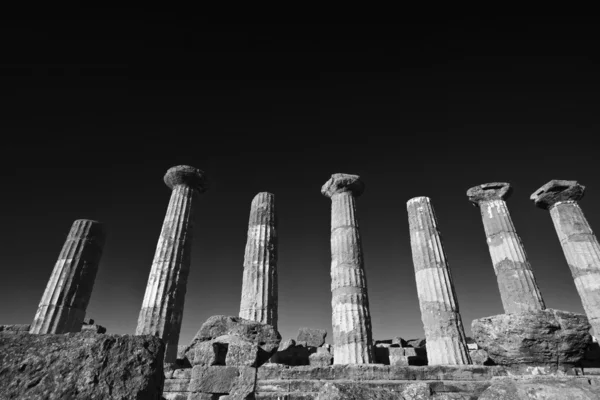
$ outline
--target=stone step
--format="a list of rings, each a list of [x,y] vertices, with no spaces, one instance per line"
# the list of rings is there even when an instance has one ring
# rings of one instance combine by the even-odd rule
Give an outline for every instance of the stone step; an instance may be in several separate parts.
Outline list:
[[[356,384],[356,381],[348,380],[265,380],[257,382],[256,392],[261,395],[265,395],[269,393],[286,394],[309,393],[317,393],[326,383],[345,384]],[[491,381],[443,381],[436,380],[432,381],[420,381],[428,384],[433,393],[458,393],[479,394],[491,385]],[[378,389],[385,389],[397,392],[402,392],[406,387],[415,383],[415,380],[371,380],[369,381],[362,381],[359,383],[361,387]]]
[[[375,364],[335,365],[323,367],[305,366],[288,367],[275,364],[259,367],[257,380],[308,380],[312,379],[327,380],[355,380],[360,381],[385,380],[442,380],[449,381],[453,380],[466,381],[486,381],[495,377],[508,375],[507,369],[499,366],[482,366],[470,365],[448,366],[394,366]]]

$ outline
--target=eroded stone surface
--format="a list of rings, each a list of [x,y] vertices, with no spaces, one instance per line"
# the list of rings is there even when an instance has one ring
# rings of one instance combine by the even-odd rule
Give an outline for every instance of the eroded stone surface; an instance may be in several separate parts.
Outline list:
[[[318,347],[322,346],[325,342],[325,339],[328,332],[324,329],[318,329],[303,327],[299,329],[297,340],[298,343],[303,342],[305,346]]]
[[[334,354],[334,364],[371,363],[374,358],[371,320],[361,241],[356,213],[355,197],[362,193],[364,186],[357,175],[334,174],[331,178],[322,188],[322,194],[331,198],[332,203],[331,214],[331,264],[332,318]]]
[[[565,399],[590,400],[597,400],[600,396],[600,386],[592,384],[586,380],[578,379],[544,378],[523,380],[509,379],[505,378],[492,383],[493,384],[480,395],[479,400],[547,400],[552,399],[561,400]]]
[[[564,200],[550,204],[550,214],[567,262],[584,309],[595,332],[600,332],[600,245],[588,222],[576,200],[580,198],[579,189],[583,194],[583,187],[575,185],[564,190],[568,194],[560,194],[563,192],[552,192],[552,200],[557,196]]]
[[[272,326],[234,316],[217,315],[209,318],[202,326],[191,342],[184,351],[187,358],[193,363],[195,349],[201,342],[208,342],[214,339],[225,337],[236,337],[242,340],[258,346],[258,365],[260,365],[268,360],[277,349],[281,340],[281,336]]]
[[[164,345],[160,339],[151,336],[113,335],[100,335],[84,333],[33,335],[0,334],[0,399],[43,399],[139,399],[160,400],[163,387],[163,363]]]
[[[39,305],[30,329],[30,333],[37,334],[79,332],[81,328],[92,292],[106,236],[105,230],[102,224],[96,221],[81,219],[74,222],[55,265]]]
[[[515,313],[527,311],[543,310],[545,305],[521,240],[516,231],[505,201],[511,190],[509,183],[489,183],[470,188],[467,193],[469,200],[479,207],[493,264],[505,313]]]
[[[577,201],[584,197],[585,186],[581,185],[576,181],[572,180],[551,180],[533,193],[530,198],[538,208],[548,209],[555,205],[557,202],[573,201]]]
[[[464,331],[451,275],[444,250],[434,211],[429,198],[425,197],[417,197],[408,201],[407,206],[409,221],[411,246],[422,319],[425,331],[427,352],[429,365],[449,365],[470,364],[471,360],[468,353]]]
[[[275,212],[274,195],[266,192],[261,192],[252,199],[245,253],[242,291],[239,317],[271,325],[277,330],[278,288],[277,263],[277,221]]]
[[[191,248],[193,232],[193,207],[197,194],[205,190],[205,178],[203,172],[193,167],[187,166],[176,166],[167,171],[164,180],[168,187],[172,189],[172,193],[156,249],[136,329],[138,335],[148,334],[161,337],[166,344],[165,362],[175,362],[177,358],[178,343],[181,326],[191,258]]]
[[[496,364],[507,365],[523,363],[535,364],[554,363],[575,364],[583,358],[586,349],[591,342],[590,327],[588,320],[584,315],[550,309],[516,314],[504,314],[473,320],[472,325],[473,337],[481,348],[487,351],[490,357]]]

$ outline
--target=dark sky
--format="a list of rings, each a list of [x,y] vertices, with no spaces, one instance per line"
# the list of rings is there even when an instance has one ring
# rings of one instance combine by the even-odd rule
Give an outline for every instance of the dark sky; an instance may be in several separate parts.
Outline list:
[[[320,188],[334,172],[360,174],[367,188],[357,202],[375,339],[423,336],[410,247],[406,202],[414,196],[429,196],[437,214],[467,334],[473,319],[503,313],[479,212],[467,201],[466,190],[476,184],[508,180],[515,190],[508,204],[548,308],[584,312],[548,213],[534,207],[528,196],[550,179],[575,179],[588,187],[581,205],[593,229],[600,229],[597,132],[600,79],[596,21],[542,17],[524,19],[471,17],[425,23],[382,25],[210,25],[203,19],[183,19],[184,15],[90,10],[75,20],[10,20],[2,23],[0,132],[3,136],[1,166],[4,193],[0,210],[2,254],[0,282],[0,323],[30,323],[73,219],[90,218],[106,223],[108,237],[87,315],[114,333],[134,333],[155,248],[170,194],[162,179],[168,167],[186,163],[206,171],[211,187],[197,202],[193,251],[180,344],[186,344],[210,315],[238,313],[249,208],[253,196],[260,191],[274,192],[279,220],[279,318],[281,335],[294,338],[300,326],[326,328],[331,335],[329,223],[331,201],[320,194]]]

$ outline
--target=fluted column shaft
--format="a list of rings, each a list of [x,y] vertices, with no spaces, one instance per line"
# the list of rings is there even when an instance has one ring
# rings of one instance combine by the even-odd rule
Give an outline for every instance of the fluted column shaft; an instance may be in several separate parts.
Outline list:
[[[372,329],[367,288],[367,282],[364,269],[361,240],[356,215],[355,197],[349,191],[331,195],[332,204],[331,225],[331,249],[332,259],[331,263],[332,317],[334,349],[334,364],[352,364],[373,363]]]
[[[428,197],[417,197],[408,201],[407,206],[409,221],[411,245],[418,295],[426,339],[426,345],[429,365],[448,365],[467,364],[471,363],[453,283],[437,224],[437,220]]]
[[[175,362],[184,306],[187,283],[190,268],[193,225],[193,206],[199,190],[185,179],[192,179],[184,174],[189,174],[193,177],[197,170],[190,167],[184,170],[174,167],[168,171],[164,181],[173,189],[156,249],[137,325],[136,335],[150,334],[162,338],[166,345],[165,362]]]
[[[256,195],[252,202],[251,207],[245,253],[242,291],[239,316],[243,318],[271,325],[277,329],[278,286],[277,267],[277,243],[276,220],[274,200],[274,194],[264,192]]]
[[[600,335],[600,245],[577,202],[573,201],[557,202],[549,209],[551,217],[573,277],[575,285],[582,302],[584,309],[596,335]]]
[[[105,234],[103,226],[99,222],[88,220],[76,220],[73,224],[56,263],[36,313],[30,332],[36,334],[56,334],[80,331],[93,288],[105,240]]]
[[[546,308],[530,264],[527,258],[522,242],[515,229],[505,201],[500,199],[481,201],[479,205],[490,253],[492,260],[505,313],[515,313],[542,310]]]

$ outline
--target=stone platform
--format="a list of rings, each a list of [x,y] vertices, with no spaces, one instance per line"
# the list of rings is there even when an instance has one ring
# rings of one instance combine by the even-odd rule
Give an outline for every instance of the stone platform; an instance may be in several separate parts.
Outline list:
[[[299,400],[320,399],[319,393],[327,389],[326,385],[363,391],[376,398],[387,399],[402,398],[474,400],[479,398],[481,394],[495,382],[529,380],[536,383],[556,385],[576,383],[590,387],[594,390],[600,390],[600,370],[551,366],[526,366],[512,367],[467,365],[457,366],[389,366],[377,364],[349,365],[334,365],[326,367],[302,366],[290,367],[273,364],[267,364],[255,370],[255,399]],[[163,396],[165,400],[210,399],[220,397],[206,393],[193,393],[193,375],[191,368],[166,372],[166,377]],[[215,366],[209,368],[232,368]]]

